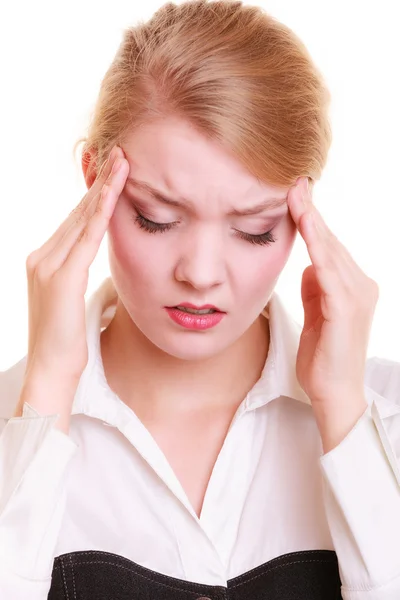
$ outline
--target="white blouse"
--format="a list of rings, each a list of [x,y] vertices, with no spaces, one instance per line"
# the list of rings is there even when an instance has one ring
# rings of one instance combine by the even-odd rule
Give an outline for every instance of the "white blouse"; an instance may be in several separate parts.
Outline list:
[[[132,410],[109,388],[104,373],[100,350],[100,333],[115,312],[116,293],[111,278],[107,278],[86,303],[89,360],[76,392],[69,436],[54,428],[55,416],[40,416],[26,403],[22,418],[11,418],[22,386],[26,357],[0,375],[0,598],[6,600],[43,600],[48,597],[55,558],[80,551],[103,551],[116,554],[140,566],[172,578],[214,586],[226,586],[228,581],[288,553],[331,549],[337,554],[343,600],[400,600],[400,363],[376,357],[367,359],[364,391],[369,407],[346,438],[325,456],[309,399],[299,385],[295,373],[296,356],[302,327],[289,315],[275,291],[263,315],[270,320],[270,347],[262,376],[242,402],[234,418],[210,478],[200,518],[195,513],[181,485],[156,442]]]

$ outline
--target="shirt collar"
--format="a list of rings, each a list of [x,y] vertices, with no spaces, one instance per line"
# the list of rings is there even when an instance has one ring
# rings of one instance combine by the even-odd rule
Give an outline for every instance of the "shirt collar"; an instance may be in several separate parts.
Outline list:
[[[296,400],[311,406],[311,401],[299,384],[296,374],[296,362],[302,327],[291,315],[277,292],[273,291],[266,307],[261,314],[269,319],[270,342],[268,355],[260,378],[248,395],[247,400],[248,408],[256,408],[276,398],[283,396]]]
[[[247,395],[243,405],[244,410],[252,410],[282,396],[288,397],[310,405],[310,400],[298,383],[296,375],[296,358],[302,328],[288,312],[277,292],[273,291],[268,303],[261,315],[269,319],[270,339],[269,352],[260,378]],[[100,348],[100,333],[108,324],[115,313],[117,294],[111,277],[107,277],[86,302],[86,326],[89,358],[78,387],[73,406],[73,414],[82,413],[104,419],[104,413],[99,396],[99,391],[114,402],[108,402],[107,422],[115,422],[116,415],[109,414],[128,408],[123,402],[116,402],[117,398],[108,385],[104,373]],[[94,393],[93,385],[97,386]]]

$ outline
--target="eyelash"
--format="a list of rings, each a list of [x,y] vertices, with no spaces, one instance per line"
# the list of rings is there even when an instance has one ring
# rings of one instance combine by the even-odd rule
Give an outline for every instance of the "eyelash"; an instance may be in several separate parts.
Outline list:
[[[140,228],[149,233],[162,233],[167,231],[174,227],[175,223],[156,223],[147,219],[138,213],[139,214],[133,218]],[[272,234],[273,229],[260,235],[250,234],[237,231],[239,237],[252,244],[257,245],[269,245],[275,242],[276,238]]]

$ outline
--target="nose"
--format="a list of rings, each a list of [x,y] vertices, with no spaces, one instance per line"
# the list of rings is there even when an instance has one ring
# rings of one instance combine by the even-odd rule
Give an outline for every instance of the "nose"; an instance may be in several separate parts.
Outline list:
[[[195,233],[188,234],[188,235],[181,247],[179,256],[175,270],[175,277],[177,281],[187,283],[197,290],[205,290],[220,285],[225,279],[225,268],[224,246],[221,232],[215,231],[211,231],[205,226]]]

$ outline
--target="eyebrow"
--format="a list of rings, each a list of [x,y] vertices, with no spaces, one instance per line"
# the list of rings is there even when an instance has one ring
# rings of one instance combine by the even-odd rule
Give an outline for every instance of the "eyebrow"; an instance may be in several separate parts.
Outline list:
[[[141,190],[147,193],[158,201],[175,207],[186,208],[192,204],[189,200],[179,200],[168,197],[146,182],[138,180],[132,177],[128,177],[126,181]],[[266,209],[271,210],[278,208],[286,204],[287,196],[279,198],[277,197],[270,198],[254,206],[241,209],[233,209],[229,215],[240,216],[256,215]]]

